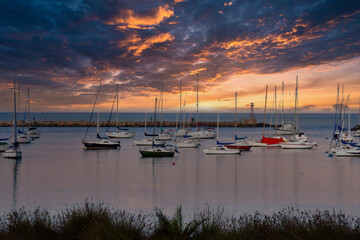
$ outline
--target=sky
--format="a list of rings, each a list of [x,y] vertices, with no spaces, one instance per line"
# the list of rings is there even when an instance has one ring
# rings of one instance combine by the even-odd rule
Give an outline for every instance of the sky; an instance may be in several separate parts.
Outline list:
[[[164,0],[160,1],[140,0],[0,0],[0,111],[13,111],[11,87],[14,81],[20,82],[21,105],[25,107],[26,89],[30,87],[32,111],[69,112],[90,111],[100,84],[101,91],[96,108],[100,111],[110,111],[116,85],[119,84],[119,107],[121,112],[141,112],[153,110],[154,100],[163,90],[165,111],[174,112],[179,110],[180,82],[182,86],[182,98],[189,113],[196,110],[196,81],[198,72],[200,112],[230,112],[234,110],[234,95],[237,90],[239,111],[248,111],[249,102],[255,103],[255,112],[263,112],[266,86],[269,85],[268,106],[273,106],[276,86],[278,104],[284,99],[285,107],[293,107],[296,76],[299,80],[299,104],[301,112],[331,112],[336,101],[337,83],[344,87],[345,96],[350,93],[350,109],[358,111],[360,92],[360,1],[312,0],[295,1],[255,0],[244,1],[198,0]],[[284,80],[285,89],[282,95],[281,85]]]

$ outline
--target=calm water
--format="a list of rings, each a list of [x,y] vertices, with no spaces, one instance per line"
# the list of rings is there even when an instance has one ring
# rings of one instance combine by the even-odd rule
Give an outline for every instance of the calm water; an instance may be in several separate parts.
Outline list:
[[[0,210],[5,211],[23,206],[32,207],[38,205],[49,208],[53,211],[84,202],[85,199],[100,200],[122,209],[143,211],[147,213],[153,212],[155,206],[164,208],[167,213],[171,213],[180,203],[188,213],[196,207],[203,208],[208,204],[213,207],[223,206],[229,213],[239,213],[259,211],[270,213],[292,205],[305,209],[340,209],[347,213],[360,215],[360,158],[328,158],[326,152],[330,141],[326,138],[331,135],[333,120],[332,116],[322,115],[322,118],[311,114],[301,122],[302,128],[309,137],[319,144],[315,150],[286,150],[266,148],[256,148],[239,156],[204,156],[203,147],[214,147],[215,140],[201,140],[202,148],[180,150],[180,155],[173,158],[141,158],[137,147],[133,145],[133,139],[121,140],[121,150],[84,151],[81,143],[85,128],[41,128],[42,136],[32,144],[22,145],[23,157],[21,161],[0,158]],[[240,135],[245,135],[254,140],[260,139],[263,130],[259,129],[240,129]],[[226,140],[232,136],[233,128],[220,128],[220,140]],[[9,128],[0,128],[0,137],[9,135]],[[137,138],[143,138],[143,128],[135,128]],[[95,129],[91,129],[91,136]]]

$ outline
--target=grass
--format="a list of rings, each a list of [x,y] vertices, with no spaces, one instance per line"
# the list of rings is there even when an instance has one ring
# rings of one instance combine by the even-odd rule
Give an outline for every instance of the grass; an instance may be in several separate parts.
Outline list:
[[[340,212],[322,211],[302,211],[298,209],[289,208],[270,215],[256,213],[252,215],[246,214],[238,216],[226,216],[223,209],[213,209],[207,208],[201,211],[195,211],[191,219],[185,222],[181,207],[177,208],[173,216],[166,216],[161,209],[156,208],[153,214],[136,214],[113,209],[102,203],[91,203],[87,202],[82,206],[69,208],[56,214],[51,214],[45,209],[38,207],[31,211],[24,209],[14,210],[0,217],[0,239],[27,239],[31,240],[52,239],[80,239],[100,240],[113,239],[166,240],[170,239],[183,240],[194,239],[205,240],[239,239],[318,239],[360,239],[360,218],[344,214]]]

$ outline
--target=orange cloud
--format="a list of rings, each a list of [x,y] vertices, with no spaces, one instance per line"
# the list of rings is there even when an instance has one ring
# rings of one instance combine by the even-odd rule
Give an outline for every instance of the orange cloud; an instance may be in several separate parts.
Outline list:
[[[105,22],[106,24],[113,25],[122,25],[117,27],[117,29],[122,30],[120,29],[135,28],[142,29],[150,26],[157,25],[166,19],[174,15],[174,12],[168,4],[163,5],[165,6],[160,6],[156,8],[150,10],[150,13],[146,15],[141,15],[136,13],[130,9],[123,11],[116,17],[110,20]]]
[[[117,42],[117,46],[121,47],[125,47],[127,48],[129,53],[133,53],[134,56],[139,56],[145,50],[149,48],[153,45],[157,43],[162,43],[168,41],[172,41],[176,38],[175,37],[169,33],[160,33],[162,34],[152,36],[144,40],[141,38],[136,34],[129,35],[127,39],[120,41]]]
[[[193,75],[198,73],[202,71],[205,71],[207,69],[205,68],[199,68],[201,69],[196,69],[190,72],[189,75]]]

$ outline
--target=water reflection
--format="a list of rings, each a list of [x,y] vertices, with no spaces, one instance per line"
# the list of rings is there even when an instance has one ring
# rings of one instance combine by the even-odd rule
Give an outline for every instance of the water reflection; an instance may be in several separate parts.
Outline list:
[[[13,159],[8,161],[11,161],[13,164],[13,190],[12,194],[13,200],[13,207],[14,209],[17,208],[17,188],[18,176],[20,169],[19,170],[21,163],[21,159]]]
[[[319,132],[319,138],[312,138],[320,144],[316,150],[287,150],[264,148],[255,148],[238,156],[208,156],[203,154],[203,148],[214,147],[214,140],[201,140],[202,147],[198,149],[180,149],[180,154],[173,158],[141,158],[138,147],[134,146],[132,140],[122,140],[122,148],[118,150],[94,151],[83,151],[81,141],[84,132],[82,128],[60,129],[44,129],[44,135],[34,144],[22,147],[24,157],[22,161],[0,159],[0,208],[6,211],[14,207],[31,206],[35,202],[44,207],[52,207],[57,209],[81,203],[86,199],[100,200],[125,210],[139,210],[153,213],[154,206],[164,208],[171,215],[176,206],[181,204],[185,210],[191,210],[197,207],[201,208],[207,204],[213,207],[221,206],[230,211],[245,212],[261,211],[266,212],[276,211],[289,206],[298,206],[302,208],[334,208],[355,214],[360,211],[360,186],[360,159],[329,158],[324,153],[328,147],[328,141],[323,138],[326,133]],[[247,134],[254,139],[260,134],[255,130]],[[231,130],[223,129],[224,135],[231,135]],[[139,137],[144,129],[138,129]]]

